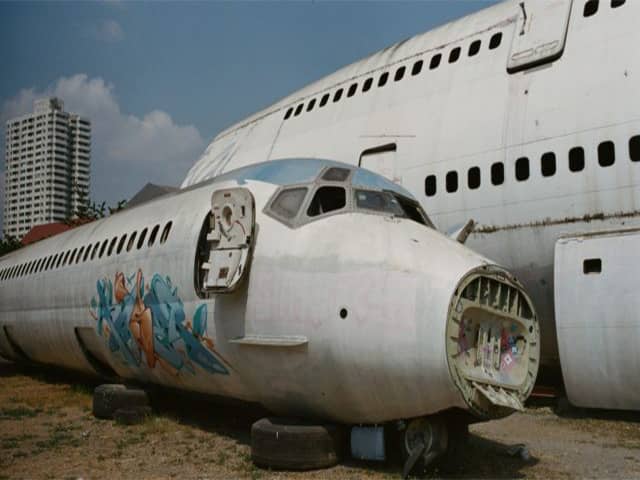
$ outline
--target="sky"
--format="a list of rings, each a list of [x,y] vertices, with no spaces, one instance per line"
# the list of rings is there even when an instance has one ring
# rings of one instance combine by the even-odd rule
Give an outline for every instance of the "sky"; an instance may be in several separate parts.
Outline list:
[[[91,200],[113,205],[132,196],[148,182],[177,186],[217,133],[241,119],[333,71],[392,44],[498,2],[494,0],[342,1],[129,2],[113,0],[91,2],[0,2],[0,56],[2,63],[0,78],[0,151],[5,152],[6,120],[32,111],[33,99],[53,95],[62,98],[66,110],[86,116],[92,121]],[[4,152],[0,162],[0,223],[4,202]]]

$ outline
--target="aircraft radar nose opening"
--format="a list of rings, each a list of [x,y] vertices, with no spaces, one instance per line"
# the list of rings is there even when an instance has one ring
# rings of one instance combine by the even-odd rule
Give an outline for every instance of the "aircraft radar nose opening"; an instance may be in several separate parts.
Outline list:
[[[525,401],[532,391],[538,370],[540,353],[539,340],[539,328],[536,314],[530,299],[514,277],[498,267],[486,266],[472,271],[462,279],[451,301],[447,322],[446,347],[450,373],[466,404],[476,414],[483,418],[500,418],[516,410],[523,410]]]

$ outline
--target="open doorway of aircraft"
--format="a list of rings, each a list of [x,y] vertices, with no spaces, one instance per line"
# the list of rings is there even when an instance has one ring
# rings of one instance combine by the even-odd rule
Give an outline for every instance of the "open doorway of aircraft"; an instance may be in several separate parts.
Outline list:
[[[320,159],[292,159],[252,164],[18,250],[0,258],[0,355],[13,360],[34,362],[259,403],[279,414],[356,425],[352,445],[364,458],[372,453],[361,445],[384,439],[383,425],[394,425],[407,474],[420,461],[427,464],[455,448],[470,422],[502,417],[522,408],[533,387],[539,364],[539,327],[534,306],[516,279],[508,271],[434,229],[429,218],[407,190],[365,169]]]
[[[640,406],[640,301],[633,280],[638,276],[640,235],[640,96],[638,92],[640,2],[620,0],[509,0],[392,46],[317,81],[218,134],[183,182],[185,187],[260,159],[318,156],[361,166],[379,173],[410,191],[418,199],[439,230],[450,233],[471,219],[475,221],[466,245],[512,270],[531,295],[540,317],[542,342],[541,377],[562,383],[570,402],[576,406],[639,410]]]

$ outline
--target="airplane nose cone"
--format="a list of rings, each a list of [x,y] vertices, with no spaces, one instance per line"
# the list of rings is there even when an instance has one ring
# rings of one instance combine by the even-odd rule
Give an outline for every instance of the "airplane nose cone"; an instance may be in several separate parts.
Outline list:
[[[477,415],[483,418],[500,418],[515,410],[523,410],[523,404],[533,388],[539,365],[539,327],[535,311],[529,298],[515,278],[506,271],[497,266],[485,265],[472,270],[461,279],[450,302],[446,330],[446,355],[451,376],[468,407]]]

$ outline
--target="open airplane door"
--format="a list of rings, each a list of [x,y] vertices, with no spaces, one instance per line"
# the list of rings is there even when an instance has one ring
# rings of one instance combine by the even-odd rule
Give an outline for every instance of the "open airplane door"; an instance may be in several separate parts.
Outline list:
[[[514,73],[543,64],[554,61],[561,57],[565,46],[572,4],[572,0],[528,0],[520,2],[521,13],[517,23],[507,67],[508,73]]]
[[[250,191],[244,188],[232,188],[219,190],[213,193],[211,200],[211,214],[209,224],[209,230],[206,237],[208,248],[208,261],[202,263],[201,268],[204,272],[204,281],[202,286],[204,290],[217,293],[231,292],[235,289],[247,272],[250,261],[255,227],[255,204],[253,196]]]

